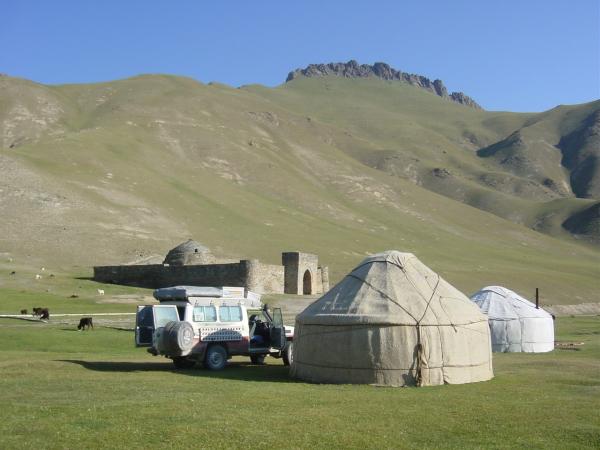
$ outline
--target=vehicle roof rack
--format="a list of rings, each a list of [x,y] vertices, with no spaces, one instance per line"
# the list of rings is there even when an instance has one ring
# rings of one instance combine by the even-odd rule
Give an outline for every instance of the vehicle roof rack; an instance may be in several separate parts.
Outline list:
[[[181,285],[177,286],[155,289],[153,295],[159,302],[168,301],[187,301],[191,297],[229,298],[242,298],[248,300],[248,306],[253,307],[261,307],[260,295],[247,290],[243,287],[218,287]]]

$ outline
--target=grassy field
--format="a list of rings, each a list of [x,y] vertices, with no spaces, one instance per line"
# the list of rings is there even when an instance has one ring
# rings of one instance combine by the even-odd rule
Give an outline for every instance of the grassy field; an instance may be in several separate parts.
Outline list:
[[[0,413],[0,448],[128,448],[157,447],[190,448],[241,447],[290,448],[466,448],[599,448],[600,442],[600,317],[557,318],[557,339],[584,342],[579,350],[557,350],[548,354],[494,354],[495,378],[489,382],[421,388],[384,388],[344,385],[314,385],[290,380],[288,369],[272,358],[266,366],[252,366],[242,359],[236,359],[222,372],[214,373],[201,369],[174,371],[171,362],[147,355],[143,349],[134,349],[132,332],[97,327],[94,332],[76,332],[73,325],[29,323],[6,319],[0,320],[0,391],[3,397]]]

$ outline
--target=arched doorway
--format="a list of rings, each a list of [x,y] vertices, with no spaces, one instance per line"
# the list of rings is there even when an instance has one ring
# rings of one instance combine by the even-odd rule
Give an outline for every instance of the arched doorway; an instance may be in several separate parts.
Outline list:
[[[304,274],[303,277],[303,295],[311,295],[312,293],[312,283],[311,274],[309,270],[307,269]]]

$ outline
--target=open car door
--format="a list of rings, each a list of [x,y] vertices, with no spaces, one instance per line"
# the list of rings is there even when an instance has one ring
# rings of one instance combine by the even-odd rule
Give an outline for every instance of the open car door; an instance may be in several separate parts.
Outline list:
[[[147,347],[152,346],[153,340],[153,336],[155,329],[165,326],[169,321],[179,321],[178,311],[175,305],[149,305],[147,306],[138,306],[136,317],[135,340],[137,347]]]
[[[154,326],[154,321],[153,306],[138,306],[137,308],[135,334],[135,343],[137,347],[148,347],[152,345],[153,335],[155,327]]]
[[[285,347],[286,343],[286,339],[282,316],[281,309],[279,308],[274,308],[272,315],[272,320],[270,332],[270,337],[271,347],[281,350]]]

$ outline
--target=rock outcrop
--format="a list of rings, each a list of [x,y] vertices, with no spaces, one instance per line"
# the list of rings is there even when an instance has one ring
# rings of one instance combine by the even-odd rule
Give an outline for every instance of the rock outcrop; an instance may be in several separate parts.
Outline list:
[[[567,135],[562,137],[558,145],[563,154],[562,165],[569,169],[571,172],[570,180],[573,191],[578,197],[589,198],[600,198],[600,109],[597,109],[586,118],[582,125],[572,132]]]
[[[402,81],[407,83],[427,90],[445,99],[477,109],[483,109],[473,99],[461,92],[453,92],[449,94],[442,81],[438,79],[432,81],[426,77],[419,75],[402,72],[391,67],[387,63],[377,62],[372,65],[364,64],[358,64],[354,59],[346,63],[312,64],[303,69],[297,69],[289,73],[286,82],[293,80],[301,76],[310,77],[317,77],[330,75],[348,78],[359,78],[376,77],[385,80],[393,80]]]

